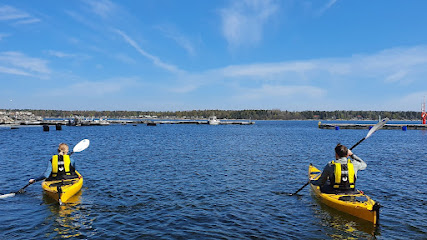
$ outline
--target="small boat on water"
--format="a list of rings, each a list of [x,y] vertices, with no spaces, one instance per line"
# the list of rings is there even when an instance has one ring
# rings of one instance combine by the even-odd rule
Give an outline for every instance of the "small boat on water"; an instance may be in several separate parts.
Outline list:
[[[81,174],[76,171],[78,178],[69,179],[63,180],[58,180],[48,181],[44,180],[42,183],[42,187],[45,193],[50,197],[55,200],[59,202],[60,204],[65,203],[73,196],[81,190],[83,183],[83,178]]]
[[[110,125],[110,124],[107,119],[99,118],[101,119],[92,119],[90,123],[90,125],[106,126]]]
[[[220,120],[218,120],[216,116],[210,116],[208,120],[208,124],[211,125],[218,125],[220,124]]]
[[[313,193],[318,197],[320,201],[328,206],[343,212],[357,217],[371,222],[374,224],[378,224],[380,204],[371,199],[369,196],[365,195],[362,191],[356,190],[355,193],[325,193],[321,192],[320,187],[310,184]],[[312,176],[315,180],[319,178],[321,174],[320,170],[311,164],[309,166],[308,174],[309,180]]]

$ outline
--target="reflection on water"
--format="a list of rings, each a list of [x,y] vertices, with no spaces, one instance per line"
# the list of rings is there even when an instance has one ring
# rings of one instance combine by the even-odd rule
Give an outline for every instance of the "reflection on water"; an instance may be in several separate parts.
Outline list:
[[[67,202],[61,205],[55,200],[51,198],[45,193],[43,195],[43,202],[48,208],[51,212],[51,215],[48,216],[45,222],[49,222],[53,224],[52,228],[52,232],[46,234],[46,237],[53,238],[84,238],[88,237],[84,235],[81,230],[85,230],[86,233],[87,230],[92,228],[92,223],[94,219],[90,219],[89,215],[85,214],[85,210],[81,203],[81,199],[82,191],[79,191],[77,194],[70,198]]]
[[[332,232],[334,233],[329,234],[332,239],[357,239],[361,238],[366,239],[376,239],[377,236],[380,236],[380,228],[372,223],[368,221],[363,220],[337,210],[326,205],[319,200],[316,196],[312,195],[313,201],[315,203],[312,207],[316,217],[320,220],[322,225],[325,225],[331,227],[337,231]]]

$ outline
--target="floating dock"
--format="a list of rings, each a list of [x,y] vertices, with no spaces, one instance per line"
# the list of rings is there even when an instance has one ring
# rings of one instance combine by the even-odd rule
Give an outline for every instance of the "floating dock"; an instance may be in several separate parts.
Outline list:
[[[102,122],[98,121],[85,121],[78,125],[71,125],[74,126],[107,126],[111,124],[120,124],[125,125],[130,124],[134,125],[141,124],[146,124],[152,126],[160,124],[203,124],[208,125],[210,121],[206,120],[152,120],[130,119],[125,120],[123,119],[113,119],[109,120],[103,120]],[[55,126],[64,125],[70,125],[70,121],[66,119],[60,119],[56,120],[31,121],[16,121],[12,124],[2,124],[5,126],[33,125],[40,125],[44,126],[49,125],[57,125]],[[251,125],[256,123],[250,120],[220,120],[219,125]]]
[[[375,123],[369,124],[358,124],[338,123],[323,123],[319,122],[318,127],[321,129],[333,129],[337,130],[342,129],[369,129],[375,125]],[[384,129],[407,130],[427,130],[427,124],[385,124],[383,128]]]

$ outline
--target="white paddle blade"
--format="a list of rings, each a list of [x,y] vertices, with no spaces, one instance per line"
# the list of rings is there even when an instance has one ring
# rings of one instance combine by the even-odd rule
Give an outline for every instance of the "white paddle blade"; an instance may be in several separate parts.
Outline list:
[[[383,120],[382,118],[382,121],[378,123],[374,126],[371,129],[368,133],[366,137],[364,138],[366,139],[372,135],[375,131],[383,127],[389,120],[388,118],[384,118]]]
[[[0,199],[9,198],[10,197],[14,197],[15,195],[15,193],[10,193],[8,194],[0,195]]]
[[[88,147],[90,143],[89,139],[84,139],[78,143],[73,149],[73,152],[80,152],[84,150]]]

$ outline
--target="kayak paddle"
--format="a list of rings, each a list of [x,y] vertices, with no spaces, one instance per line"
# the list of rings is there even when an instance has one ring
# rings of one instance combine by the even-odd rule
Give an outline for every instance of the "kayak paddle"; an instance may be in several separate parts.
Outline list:
[[[89,146],[90,142],[88,139],[84,139],[77,144],[75,146],[73,149],[73,151],[68,155],[71,155],[76,152],[80,152],[84,150]],[[18,194],[23,193],[25,188],[32,184],[33,183],[29,183],[25,185],[25,186],[18,190],[18,191],[7,194],[0,195],[0,199],[16,196],[14,195]]]
[[[355,147],[368,138],[376,131],[379,129],[381,129],[389,120],[390,119],[386,118],[379,122],[371,128],[367,135],[350,148],[350,150],[354,149]],[[300,191],[310,183],[310,181],[309,179],[307,183],[306,183],[300,188],[295,192],[294,193],[290,193],[289,196],[292,196],[296,194]]]
[[[76,152],[80,152],[84,150],[88,147],[89,147],[90,142],[89,139],[84,139],[79,142],[79,143],[74,146],[73,151],[68,155],[71,155]]]
[[[0,195],[0,199],[11,197],[15,196],[16,194],[23,193],[25,188],[32,184],[33,183],[29,183],[16,192],[11,193],[7,194]]]
[[[390,119],[387,118],[383,119],[383,120],[379,122],[371,128],[366,137],[363,138],[358,142],[349,149],[351,150],[361,143],[363,141],[370,137],[375,131],[383,127],[389,120]]]

